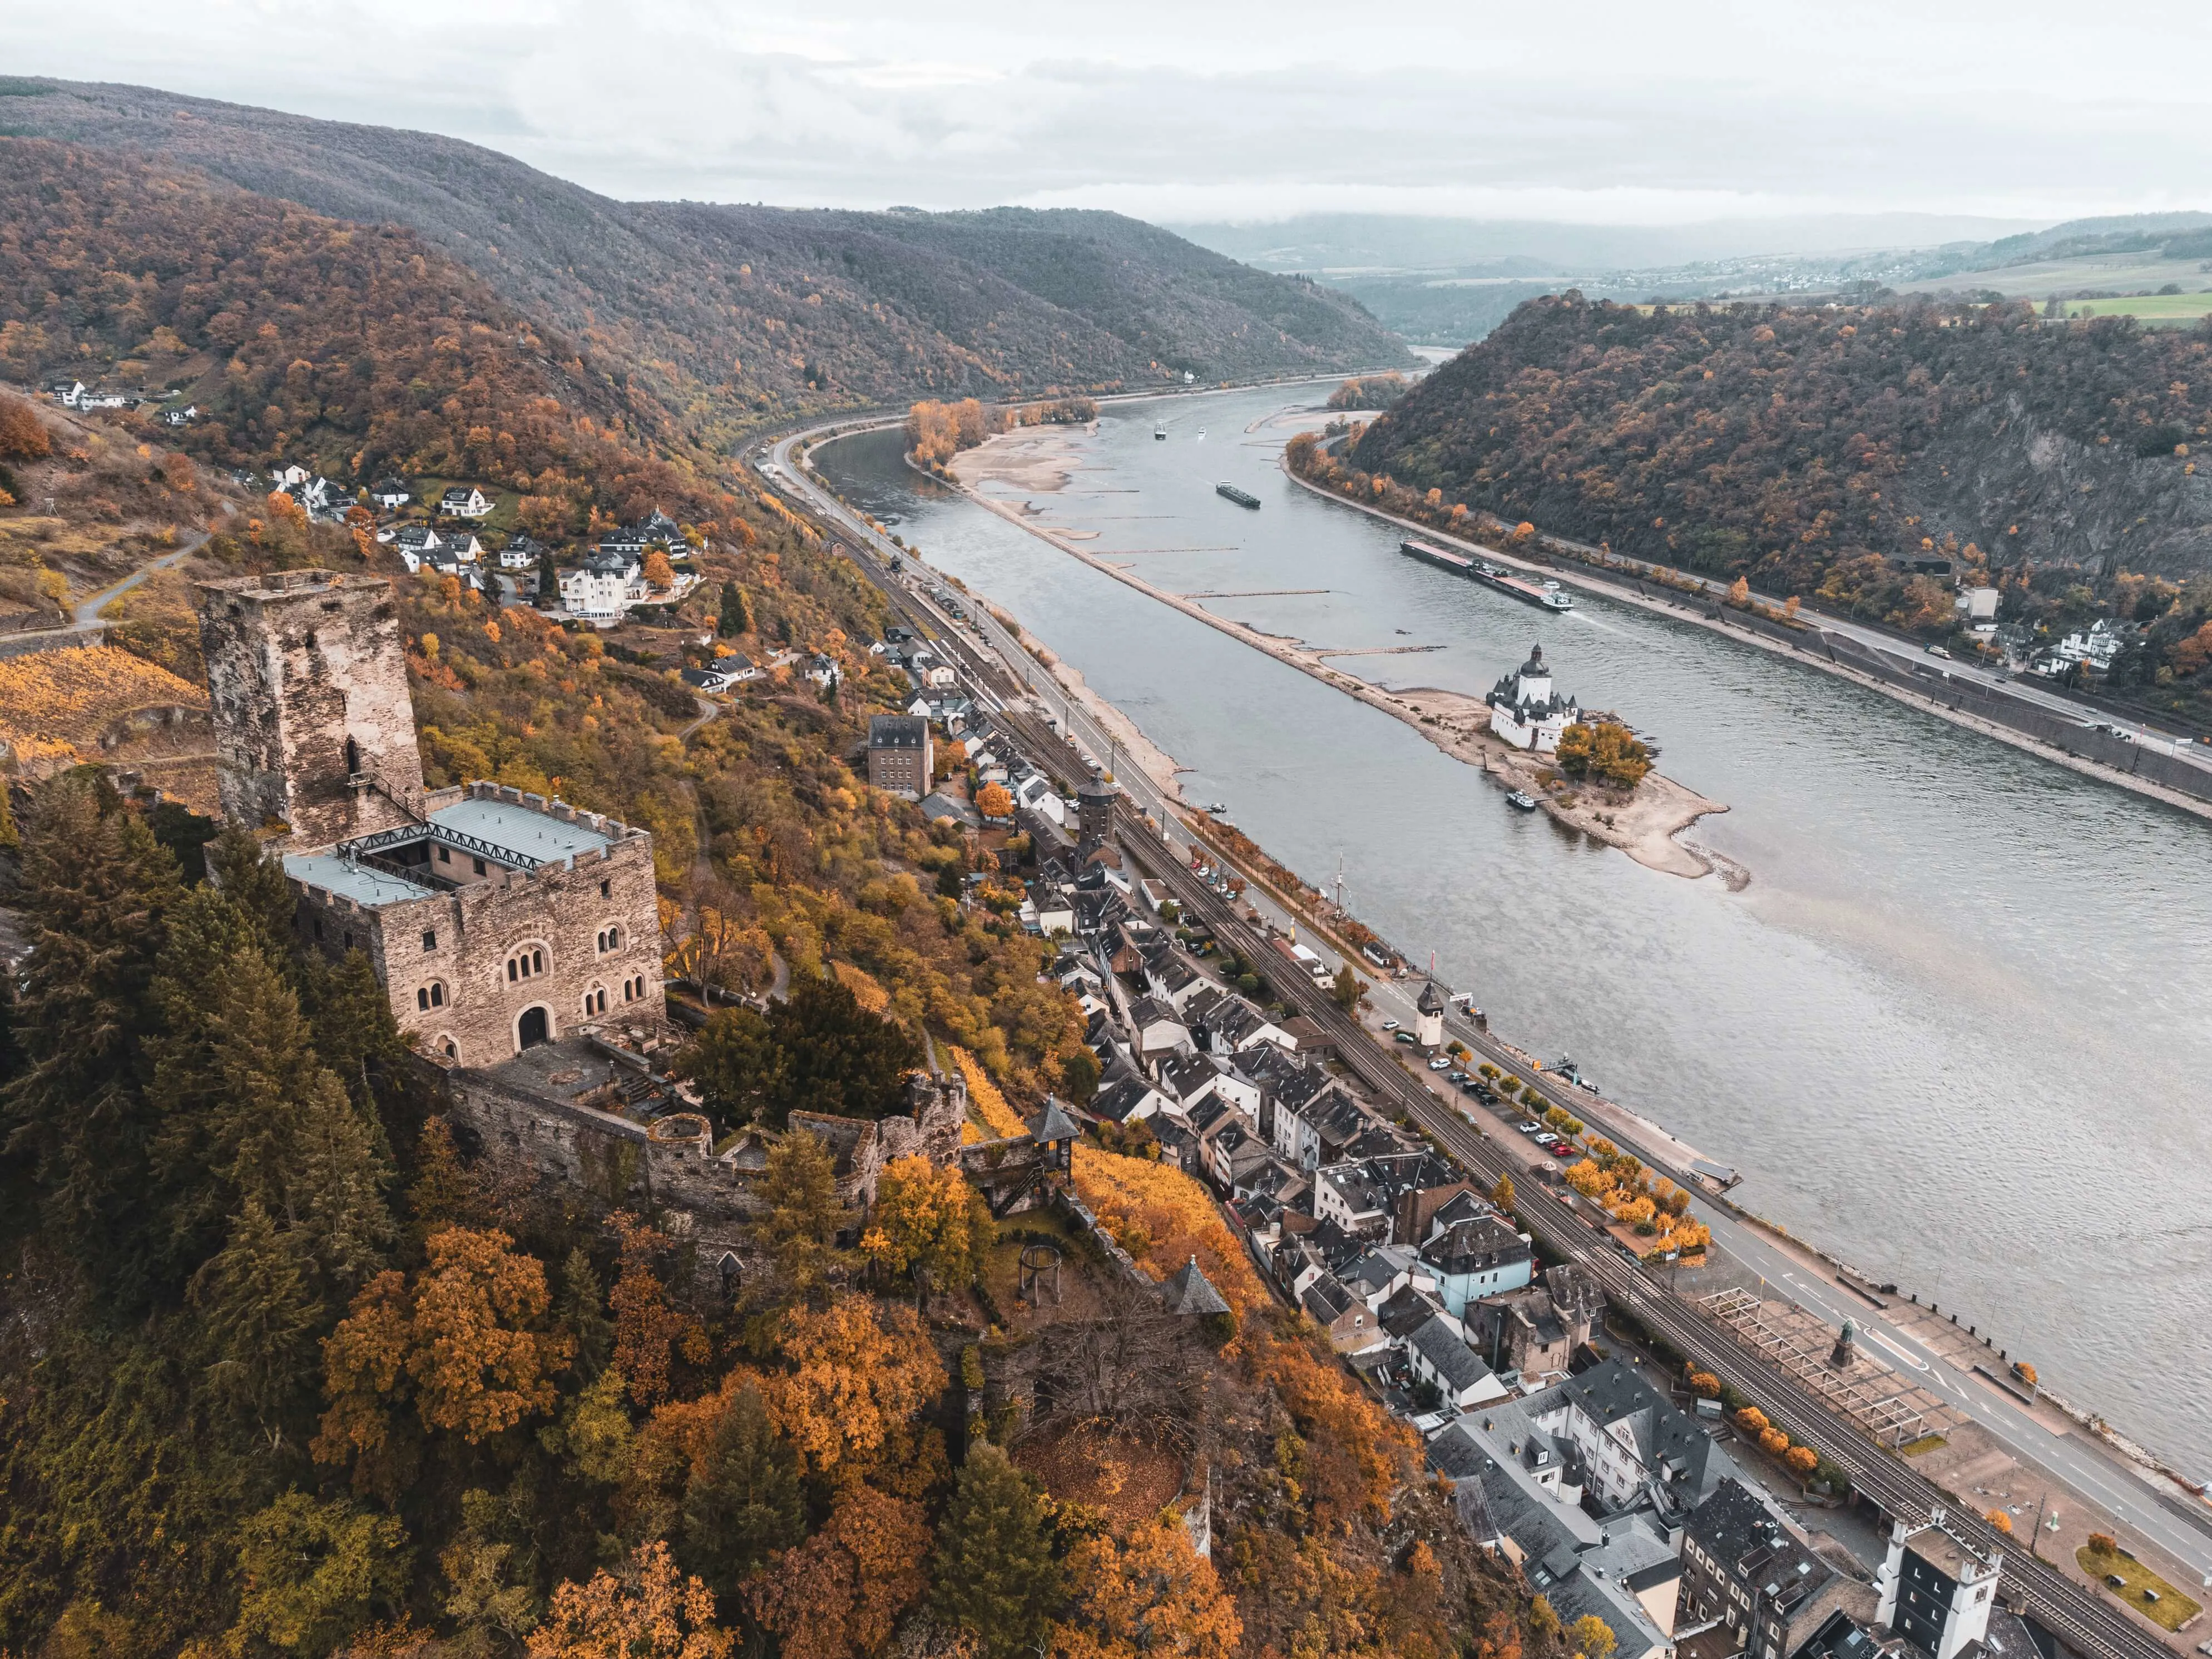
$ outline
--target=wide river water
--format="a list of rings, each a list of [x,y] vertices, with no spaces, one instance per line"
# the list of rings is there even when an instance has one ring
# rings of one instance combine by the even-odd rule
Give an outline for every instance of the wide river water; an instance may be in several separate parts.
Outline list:
[[[1498,1033],[1548,1060],[1571,1053],[1606,1090],[1744,1173],[1740,1200],[1875,1273],[1980,1324],[2057,1390],[2205,1479],[2212,1466],[2212,827],[1699,628],[1584,597],[1571,617],[1552,617],[1400,556],[1393,528],[1291,486],[1275,463],[1289,434],[1322,422],[1314,394],[1280,389],[1109,407],[1094,433],[1073,434],[1066,489],[995,489],[1175,592],[1254,595],[1205,601],[1241,622],[1330,647],[1442,647],[1428,653],[1336,659],[1379,683],[1484,692],[1540,641],[1564,690],[1622,714],[1662,744],[1663,771],[1732,809],[1688,836],[1750,872],[1747,887],[1663,875],[1504,805],[1497,787],[1400,723],[1127,587],[902,465],[898,433],[865,434],[817,450],[817,466],[851,501],[889,519],[934,564],[1012,612],[1185,768],[1188,799],[1228,802],[1237,823],[1279,858],[1323,884],[1342,866],[1347,903],[1401,947],[1479,999]],[[1214,495],[1225,478],[1262,499],[1254,514]]]

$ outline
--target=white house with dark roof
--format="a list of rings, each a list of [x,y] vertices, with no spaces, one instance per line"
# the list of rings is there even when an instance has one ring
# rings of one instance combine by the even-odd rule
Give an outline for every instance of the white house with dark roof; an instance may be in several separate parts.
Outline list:
[[[441,515],[467,520],[479,519],[489,515],[494,510],[495,501],[475,485],[459,485],[447,488],[441,496],[437,509]]]
[[[1441,1316],[1432,1316],[1415,1329],[1406,1343],[1407,1367],[1414,1376],[1435,1388],[1444,1407],[1462,1412],[1483,1401],[1504,1398],[1506,1388],[1488,1365],[1467,1345],[1455,1324]]]

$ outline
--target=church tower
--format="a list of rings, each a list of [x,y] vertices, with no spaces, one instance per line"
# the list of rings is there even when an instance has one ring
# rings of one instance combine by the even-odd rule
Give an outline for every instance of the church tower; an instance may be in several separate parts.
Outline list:
[[[308,568],[199,584],[199,616],[219,760],[221,798],[227,817],[249,829],[288,825],[295,845],[318,847],[417,820],[422,809],[423,779],[407,684],[404,641],[388,580]]]

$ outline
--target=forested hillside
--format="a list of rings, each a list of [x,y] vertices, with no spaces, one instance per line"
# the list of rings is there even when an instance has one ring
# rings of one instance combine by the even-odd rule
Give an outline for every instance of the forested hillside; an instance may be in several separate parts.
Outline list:
[[[2171,687],[2206,666],[2196,640],[2212,609],[2212,473],[2199,469],[2212,416],[2212,331],[2147,329],[2123,317],[2049,325],[2025,304],[1799,309],[1770,307],[1639,308],[1569,295],[1532,301],[1487,338],[1436,372],[1365,430],[1345,459],[1351,469],[1618,552],[1732,578],[1777,597],[1799,595],[1917,630],[1952,626],[1950,588],[1913,580],[1908,559],[1947,558],[1966,582],[2002,586],[2008,619],[2074,628],[2100,613],[2147,626],[2142,645],[2113,665],[2115,686]]]
[[[229,465],[307,460],[340,477],[369,479],[381,469],[485,477],[541,499],[548,528],[585,529],[594,504],[617,516],[660,504],[688,519],[723,520],[732,507],[663,409],[605,370],[604,359],[519,315],[478,279],[407,230],[349,226],[132,155],[32,140],[0,140],[0,374],[28,383],[51,374],[183,385],[204,415],[185,438],[202,454]]]
[[[593,349],[611,370],[653,394],[694,437],[719,444],[766,419],[799,411],[895,402],[928,393],[995,397],[1179,384],[1186,369],[1205,380],[1403,362],[1404,346],[1344,296],[1255,270],[1118,215],[1013,211],[968,215],[799,211],[762,207],[617,203],[476,146],[422,133],[325,122],[135,88],[16,81],[6,102],[6,130],[182,161],[240,187],[356,223],[405,225],[478,275],[510,305]]]

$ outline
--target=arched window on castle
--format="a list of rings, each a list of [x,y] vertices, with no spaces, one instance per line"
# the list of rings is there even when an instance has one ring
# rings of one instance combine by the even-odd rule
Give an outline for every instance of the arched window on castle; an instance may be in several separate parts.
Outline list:
[[[505,973],[507,982],[515,983],[543,975],[546,970],[545,953],[543,946],[528,946],[520,950],[507,959]]]
[[[606,1012],[609,1004],[609,993],[602,984],[586,991],[583,998],[583,1011],[586,1016]]]
[[[601,929],[598,935],[597,947],[599,953],[603,954],[620,950],[622,946],[622,930],[618,925]]]
[[[416,996],[418,1011],[424,1012],[446,1007],[447,1000],[446,988],[441,981],[434,981],[418,988]]]

